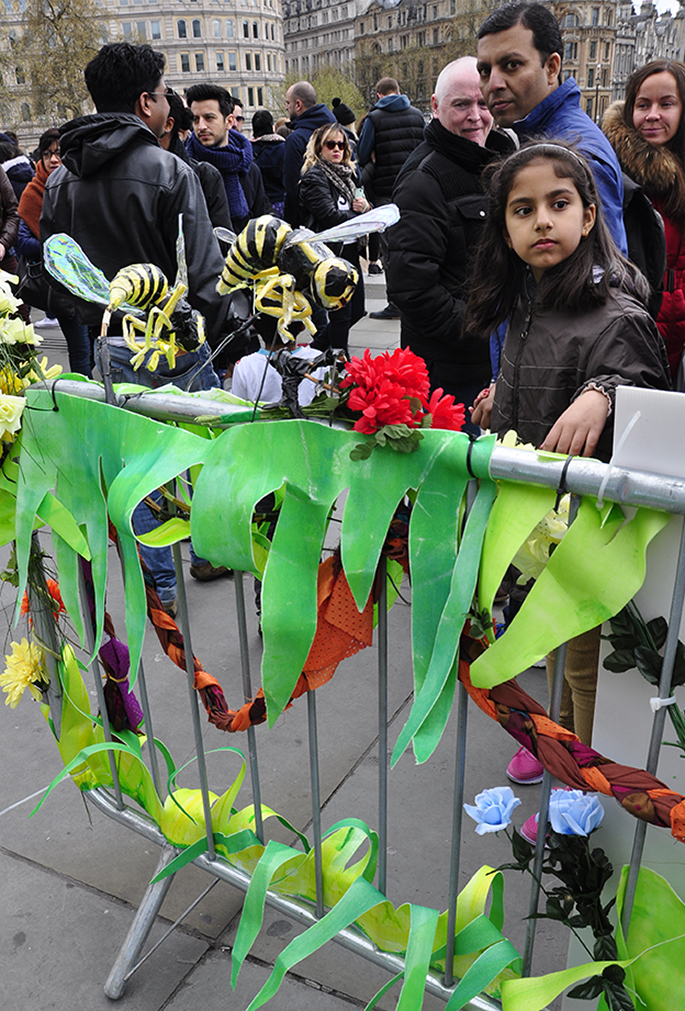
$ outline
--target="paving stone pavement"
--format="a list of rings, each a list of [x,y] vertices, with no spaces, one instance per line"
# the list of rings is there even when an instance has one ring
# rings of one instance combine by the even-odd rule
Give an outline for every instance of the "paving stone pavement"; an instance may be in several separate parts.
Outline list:
[[[62,764],[39,707],[25,697],[16,710],[0,705],[0,873],[3,916],[0,920],[0,970],[3,979],[1,1011],[99,1011],[113,1006],[101,990],[158,858],[155,846],[87,806],[71,782],[59,786],[35,815],[27,816]],[[301,928],[268,908],[263,929],[242,970],[236,991],[230,989],[230,957],[242,901],[242,894],[220,882],[131,979],[119,1004],[124,1011],[243,1011],[267,977],[277,955]],[[395,904],[410,901],[441,909],[446,908],[455,745],[454,716],[432,760],[418,767],[407,752],[389,776],[388,895]],[[371,648],[344,662],[334,678],[317,692],[324,829],[342,817],[355,816],[377,826],[376,650]],[[331,942],[295,968],[269,1006],[276,1011],[338,1011],[363,1006],[387,979],[385,972]],[[264,802],[284,813],[299,830],[307,830],[311,820],[307,750],[306,702],[300,699],[271,729],[256,728]],[[233,581],[204,584],[186,580],[195,652],[223,686],[230,706],[242,703]],[[170,747],[178,765],[193,753],[185,682],[151,635],[147,635],[143,655],[158,736]],[[470,707],[466,798],[486,787],[506,784],[504,770],[512,752],[508,737],[482,713]],[[389,678],[390,748],[406,718],[412,691],[409,646],[409,589],[390,611]],[[189,866],[176,876],[151,937],[153,942],[190,904],[209,881],[198,869]],[[504,837],[477,837],[469,821],[464,826],[461,887],[483,862],[495,866],[510,858]],[[509,872],[505,882],[505,932],[522,952],[529,882]],[[399,345],[399,322],[363,319],[351,333],[351,353],[392,349]],[[563,927],[540,922],[533,970],[539,973],[564,967],[567,938]],[[237,774],[238,761],[223,754],[208,756],[211,788],[220,793]],[[107,604],[117,629],[123,629],[123,588],[116,576],[110,579]],[[249,639],[253,677],[258,680],[260,644],[247,581]],[[49,360],[68,364],[60,331],[42,331]],[[243,736],[227,738],[203,722],[206,747],[247,747]],[[366,308],[371,312],[386,304],[383,276],[369,279]],[[538,789],[521,786],[517,825],[537,809]],[[525,688],[546,704],[545,672],[531,671],[521,677]],[[5,645],[11,638],[11,588],[3,584],[0,599]],[[377,1006],[384,1011],[396,1007],[396,987]],[[423,1005],[429,1011],[445,1006],[430,995]],[[238,807],[250,802],[249,787],[242,787]],[[290,837],[279,827],[272,835],[285,843]],[[117,572],[115,551],[111,548],[110,571]],[[180,785],[195,784],[191,771]]]

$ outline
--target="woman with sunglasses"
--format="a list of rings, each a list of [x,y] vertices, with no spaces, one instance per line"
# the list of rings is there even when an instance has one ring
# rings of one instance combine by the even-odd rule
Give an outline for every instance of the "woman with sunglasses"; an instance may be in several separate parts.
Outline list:
[[[352,160],[348,139],[338,123],[323,125],[312,134],[307,146],[299,186],[299,202],[300,220],[308,227],[318,232],[368,211],[371,205],[362,194],[357,166]],[[316,335],[312,346],[323,349],[328,347],[341,348],[347,352],[349,330],[365,315],[363,278],[360,267],[357,240],[334,249],[334,252],[350,262],[359,272],[359,281],[354,296],[346,306],[329,314],[328,326]]]

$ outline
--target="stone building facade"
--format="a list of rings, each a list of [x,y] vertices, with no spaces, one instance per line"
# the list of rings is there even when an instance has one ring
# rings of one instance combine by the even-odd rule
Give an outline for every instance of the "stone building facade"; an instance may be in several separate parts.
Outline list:
[[[181,0],[173,3],[168,0],[101,0],[93,5],[94,14],[102,24],[102,41],[129,40],[134,43],[145,41],[165,54],[167,60],[166,83],[182,94],[191,84],[206,81],[224,85],[243,106],[248,128],[251,115],[258,107],[278,108],[281,87],[285,77],[285,54],[283,37],[282,0]],[[31,147],[46,124],[35,121],[30,96],[23,85],[21,72],[6,59],[2,71],[5,86],[0,104],[0,127],[16,129],[24,146]],[[8,55],[12,32],[15,37],[21,33],[23,12],[19,2],[9,5],[5,0],[7,31],[3,48]]]

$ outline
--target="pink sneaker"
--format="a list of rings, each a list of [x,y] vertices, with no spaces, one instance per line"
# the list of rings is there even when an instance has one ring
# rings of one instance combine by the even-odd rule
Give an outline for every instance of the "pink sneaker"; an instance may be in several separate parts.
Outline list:
[[[539,813],[535,813],[528,818],[523,824],[520,830],[520,835],[532,845],[535,846],[537,841],[537,836]]]
[[[523,785],[540,783],[543,780],[544,766],[534,757],[535,756],[522,745],[515,754],[507,767],[506,772],[508,778],[515,782]]]

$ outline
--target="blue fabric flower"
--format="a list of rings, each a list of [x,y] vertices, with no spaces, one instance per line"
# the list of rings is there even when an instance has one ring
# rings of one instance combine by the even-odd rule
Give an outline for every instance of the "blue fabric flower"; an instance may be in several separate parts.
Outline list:
[[[505,828],[510,824],[512,811],[522,803],[514,794],[509,786],[486,789],[475,797],[475,806],[464,804],[465,811],[473,820],[477,822],[476,833],[480,835],[501,830]]]
[[[593,794],[587,794],[580,790],[570,790],[558,789],[551,792],[549,810],[549,816],[552,828],[558,834],[586,836],[601,824],[604,814],[604,810],[597,796]]]

